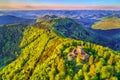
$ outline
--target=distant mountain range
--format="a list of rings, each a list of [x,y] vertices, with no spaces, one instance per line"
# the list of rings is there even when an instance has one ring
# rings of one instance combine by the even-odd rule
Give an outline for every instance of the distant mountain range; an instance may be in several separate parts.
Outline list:
[[[13,10],[15,11],[0,11],[1,14],[8,15],[12,15],[14,16],[23,18],[28,19],[35,19],[39,17],[40,16],[49,15],[47,14],[51,15],[55,15],[61,17],[66,17],[71,18],[75,20],[79,23],[83,25],[85,27],[91,27],[93,23],[94,24],[96,22],[100,21],[100,18],[104,18],[103,17],[115,15],[116,17],[120,18],[120,11],[106,10],[32,10],[26,11],[28,10],[24,11],[26,10],[17,11]]]
[[[1,15],[0,18],[0,25],[13,24],[23,24],[28,25],[29,24],[33,24],[35,20],[33,19],[27,19],[14,16],[10,15]]]

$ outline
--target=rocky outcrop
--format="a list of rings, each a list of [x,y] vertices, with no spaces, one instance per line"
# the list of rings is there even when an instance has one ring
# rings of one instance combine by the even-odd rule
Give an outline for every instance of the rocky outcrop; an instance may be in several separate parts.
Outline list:
[[[81,46],[77,46],[79,47],[73,49],[72,51],[68,56],[68,60],[70,61],[77,57],[78,56],[79,56],[81,60],[85,60],[90,57],[89,56],[84,50],[83,50]]]

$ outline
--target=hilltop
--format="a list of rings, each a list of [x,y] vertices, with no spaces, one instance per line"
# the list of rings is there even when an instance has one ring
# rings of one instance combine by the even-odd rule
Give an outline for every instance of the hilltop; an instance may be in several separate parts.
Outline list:
[[[36,19],[36,22],[40,22],[52,19],[58,18],[58,16],[54,15],[45,15],[43,16],[42,16]]]
[[[42,24],[43,25],[42,28],[52,28],[53,29],[55,33],[59,34],[60,36],[67,37],[75,39],[78,39],[88,41],[93,41],[93,40],[95,37],[95,33],[88,29],[83,27],[83,26],[79,24],[73,20],[69,18],[54,17],[53,19],[53,15],[48,17],[50,18],[46,20],[43,20],[47,17],[46,16],[42,17],[41,18],[37,19],[37,22],[39,22],[34,25],[32,26],[38,27],[42,26],[41,25]],[[40,22],[39,21],[39,19],[42,20]],[[49,26],[50,24],[50,27],[47,27]],[[38,24],[40,23],[42,23],[41,24]],[[46,24],[47,26],[45,26]]]
[[[104,79],[119,80],[120,78],[120,65],[119,67],[120,61],[120,57],[119,53],[108,48],[88,42],[83,41],[81,40],[77,40],[72,38],[73,36],[75,37],[79,34],[81,39],[83,39],[93,35],[92,31],[88,33],[88,30],[79,25],[72,20],[67,18],[56,18],[54,19],[47,20],[45,21],[39,22],[33,25],[25,27],[22,33],[22,38],[18,46],[20,47],[19,51],[20,53],[17,58],[8,65],[1,70],[0,73],[0,79],[4,80],[8,79],[13,80],[59,80],[95,80]],[[71,49],[77,49],[78,46],[81,46],[83,49],[89,56],[85,61],[80,59],[79,55],[75,58],[70,61],[68,59],[69,54],[71,53]],[[68,31],[70,31],[73,30],[72,32],[69,32],[69,36],[66,35],[68,35]],[[75,32],[77,29],[77,33]]]

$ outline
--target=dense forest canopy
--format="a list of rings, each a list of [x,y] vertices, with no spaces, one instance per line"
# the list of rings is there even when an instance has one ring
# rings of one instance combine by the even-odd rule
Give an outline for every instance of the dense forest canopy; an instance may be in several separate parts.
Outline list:
[[[64,22],[67,25],[66,19],[60,20],[62,19],[56,18],[58,19],[52,19],[47,21],[39,22],[31,26],[23,27],[25,28],[21,30],[22,32],[22,38],[16,38],[20,40],[21,40],[19,44],[16,48],[18,47],[18,49],[14,49],[20,52],[16,56],[18,57],[14,61],[5,67],[0,71],[0,80],[106,80],[119,80],[120,78],[120,53],[111,49],[107,47],[103,47],[102,45],[99,45],[88,42],[81,40],[76,40],[76,39],[65,36],[63,35],[68,33],[62,30],[66,30],[65,27],[69,27],[72,28],[71,25],[75,26],[77,31],[80,27],[80,26],[77,27],[78,24],[76,23],[73,24],[71,19],[67,19],[68,23],[72,23],[69,26],[64,26],[62,23],[61,25],[63,28],[60,32],[58,30],[60,26],[59,24]],[[89,58],[85,59],[86,60],[81,60],[80,56],[78,56],[74,58],[70,61],[68,60],[68,56],[71,52],[71,49],[78,48],[76,47],[81,46],[84,51],[89,55]],[[89,35],[93,34],[92,32],[90,33],[83,34],[85,35]],[[80,28],[84,31],[88,31],[82,27]],[[13,44],[6,44],[6,46],[11,45]],[[80,33],[82,36],[82,30]],[[59,21],[57,24],[56,20]]]

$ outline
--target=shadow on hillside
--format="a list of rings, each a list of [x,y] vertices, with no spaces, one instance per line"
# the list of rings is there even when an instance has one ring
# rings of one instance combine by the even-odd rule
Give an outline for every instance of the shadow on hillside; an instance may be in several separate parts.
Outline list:
[[[8,25],[0,26],[0,69],[1,69],[17,58],[17,57],[20,53],[20,49],[19,46],[22,39],[22,34],[24,30],[25,26],[18,24],[20,25]]]

